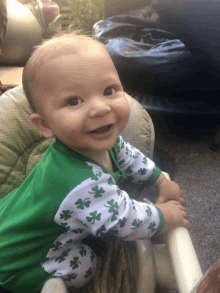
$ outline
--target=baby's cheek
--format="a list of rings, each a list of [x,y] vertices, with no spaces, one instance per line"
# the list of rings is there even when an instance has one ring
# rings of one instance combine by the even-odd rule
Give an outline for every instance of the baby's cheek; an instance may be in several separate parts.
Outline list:
[[[129,104],[125,104],[122,110],[122,120],[124,124],[124,128],[127,124],[129,119],[130,113],[130,109]]]

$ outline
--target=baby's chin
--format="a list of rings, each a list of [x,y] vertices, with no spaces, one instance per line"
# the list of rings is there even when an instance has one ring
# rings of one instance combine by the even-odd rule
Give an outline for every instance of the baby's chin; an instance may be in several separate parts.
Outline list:
[[[103,145],[102,143],[88,147],[85,146],[81,148],[75,146],[75,145],[64,143],[67,147],[78,153],[83,155],[84,156],[88,156],[90,154],[100,154],[100,155],[111,150],[114,146],[116,142],[116,139],[115,142],[114,142],[110,144],[108,143],[106,146],[105,144]]]

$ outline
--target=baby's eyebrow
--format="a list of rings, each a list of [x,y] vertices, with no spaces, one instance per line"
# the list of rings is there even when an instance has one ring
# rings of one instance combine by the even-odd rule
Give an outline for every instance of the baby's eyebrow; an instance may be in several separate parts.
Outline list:
[[[77,92],[81,90],[85,85],[85,83],[84,81],[80,81],[74,80],[73,84],[72,85],[68,85],[64,86],[59,90],[59,94],[64,94],[70,92],[72,93],[70,94],[77,94]],[[116,76],[112,74],[107,75],[109,76],[103,76],[103,77],[99,79],[99,85],[104,85],[108,86],[116,84],[121,84],[120,79]]]
[[[66,91],[77,91],[77,89],[81,89],[80,88],[85,86],[85,85],[84,81],[80,82],[81,81],[74,81],[74,86],[70,86],[64,87],[60,90],[60,93],[62,93]],[[120,83],[119,79],[118,79],[114,77],[110,76],[111,77],[105,77],[99,80],[100,85],[101,84],[105,84],[104,83],[107,85],[113,84],[115,83],[119,84]]]
[[[77,85],[64,87],[59,90],[59,94],[62,94],[66,92],[70,91],[74,93],[74,90],[76,92],[77,91],[77,87],[81,87],[83,86],[79,84]]]
[[[118,84],[119,80],[119,79],[114,76],[107,76],[109,77],[105,77],[102,79],[100,80],[103,82],[116,83],[117,82]]]

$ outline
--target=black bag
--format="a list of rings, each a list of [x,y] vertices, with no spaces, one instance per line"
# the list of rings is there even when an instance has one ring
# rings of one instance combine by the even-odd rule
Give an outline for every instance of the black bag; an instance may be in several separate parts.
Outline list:
[[[188,78],[194,60],[190,51],[174,34],[164,30],[155,28],[159,20],[159,16],[149,4],[143,9],[133,11],[127,15],[119,15],[110,17],[105,20],[101,20],[93,26],[93,36],[105,45],[118,71],[122,83],[125,88],[129,88],[143,93],[159,95],[164,95],[166,87],[169,93],[181,81]]]

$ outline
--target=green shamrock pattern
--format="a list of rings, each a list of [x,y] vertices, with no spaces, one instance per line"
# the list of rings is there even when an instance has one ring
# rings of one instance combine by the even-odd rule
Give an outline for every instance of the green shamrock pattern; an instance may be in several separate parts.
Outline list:
[[[134,182],[134,178],[133,177],[129,175],[128,177],[127,175],[127,179],[132,182]]]
[[[74,213],[69,210],[63,210],[61,214],[60,215],[60,219],[69,220],[67,219],[71,218],[71,214]]]
[[[108,231],[108,234],[110,234],[114,236],[118,236],[119,234],[119,232],[117,228],[115,227],[113,228]]]
[[[140,168],[138,171],[138,173],[142,174],[140,175],[145,175],[147,171],[148,170],[144,168]]]
[[[117,220],[117,216],[119,215],[118,210],[117,211],[116,210],[111,218],[112,223],[113,221]]]
[[[79,262],[79,257],[73,257],[73,258],[70,262],[70,267],[73,269],[75,269],[79,267],[79,264],[81,264],[80,260]]]
[[[156,231],[156,223],[155,222],[151,222],[148,228],[150,233],[152,233]]]
[[[94,198],[102,197],[102,194],[105,193],[105,192],[103,188],[98,186],[97,184],[96,186],[90,189],[93,191],[89,191],[90,194],[94,194]]]
[[[127,218],[123,217],[123,219],[119,219],[118,222],[120,225],[119,225],[121,228],[124,227],[127,221]]]
[[[96,235],[98,237],[103,237],[106,233],[105,232],[107,231],[105,225],[101,225],[103,226],[97,230]]]
[[[91,200],[88,198],[84,199],[86,200],[78,199],[75,203],[76,206],[77,204],[77,209],[82,209],[83,210],[86,206],[88,208],[90,206]]]
[[[99,213],[96,211],[90,213],[90,217],[86,217],[87,221],[91,223],[92,224],[94,224],[96,220],[99,221],[101,220],[101,213]]]
[[[133,166],[132,165],[130,166],[124,171],[128,174],[132,174],[133,172],[132,168],[133,170]]]
[[[72,249],[66,249],[68,250],[64,250],[60,256],[55,259],[55,263],[56,262],[62,263],[61,262],[65,261],[65,260],[68,255],[68,252]]]
[[[68,230],[69,228],[70,230],[70,226],[66,223],[60,223],[60,225],[64,228]]]
[[[133,210],[137,210],[136,209],[135,205],[134,200],[131,200],[133,208]]]
[[[144,155],[142,163],[146,165],[147,163],[147,157],[145,156]]]
[[[78,274],[72,273],[74,274],[68,274],[66,279],[65,277],[65,281],[69,282],[75,279],[76,279],[77,275]]]
[[[122,193],[123,193],[121,189],[117,186],[117,194],[122,197]]]
[[[121,165],[125,163],[125,162],[124,158],[123,160],[119,161],[119,165]]]
[[[110,178],[108,180],[108,184],[110,185],[114,185],[115,183],[115,182],[112,176],[110,176]]]
[[[96,261],[96,255],[88,246],[84,245],[82,241],[87,235],[92,234],[97,237],[104,237],[109,234],[124,240],[133,241],[139,238],[150,237],[156,232],[159,225],[159,221],[158,210],[153,206],[146,203],[139,204],[136,200],[130,199],[127,193],[119,188],[118,184],[119,180],[119,176],[109,171],[105,168],[93,162],[85,162],[88,167],[88,176],[81,183],[77,184],[67,196],[63,200],[54,218],[55,223],[66,229],[53,243],[46,256],[45,262],[42,265],[45,271],[52,272],[57,276],[62,272],[61,268],[68,267],[68,271],[63,278],[74,287],[79,281],[84,279],[89,280],[92,276],[95,269]],[[129,180],[135,183],[142,184],[147,180],[152,173],[155,165],[151,164],[151,169],[149,169],[149,159],[136,149],[119,137],[117,140],[118,145],[117,161],[120,167],[117,174],[123,173]],[[86,261],[86,266],[82,269],[83,265]]]
[[[135,229],[139,227],[142,223],[144,221],[137,219],[136,219],[132,222],[132,226],[134,226],[130,229]]]
[[[94,252],[91,250],[91,252],[90,259],[92,264],[94,264],[95,257],[96,257]]]
[[[91,180],[99,181],[97,180],[101,177],[101,173],[100,172],[97,174],[93,174],[95,175],[91,176]]]
[[[90,269],[87,271],[85,276],[84,277],[84,278],[88,278],[92,276],[93,273],[92,268],[88,268]]]
[[[68,239],[70,240],[66,241],[66,244],[70,244],[75,243],[73,239]]]
[[[61,211],[63,212],[60,214],[60,219],[69,220],[67,219],[71,218],[71,214],[74,213],[69,210],[65,211]]]
[[[107,205],[103,205],[108,208],[109,208],[108,212],[111,213],[112,213],[116,212],[119,207],[117,201],[116,203],[113,199],[109,201],[107,201]]]
[[[62,244],[61,242],[57,241],[56,241],[51,248],[53,251],[59,250],[61,248]]]
[[[80,228],[72,230],[72,232],[76,233],[77,234],[82,234],[84,230],[85,229]]]
[[[138,152],[135,152],[134,156],[133,154],[133,159],[137,159],[140,155],[140,152],[136,151]]]
[[[86,256],[86,252],[87,252],[84,246],[80,246],[80,250],[81,249],[79,252],[82,257],[85,256]]]
[[[148,205],[146,208],[146,212],[149,218],[150,216],[151,218],[152,213],[151,209]]]

